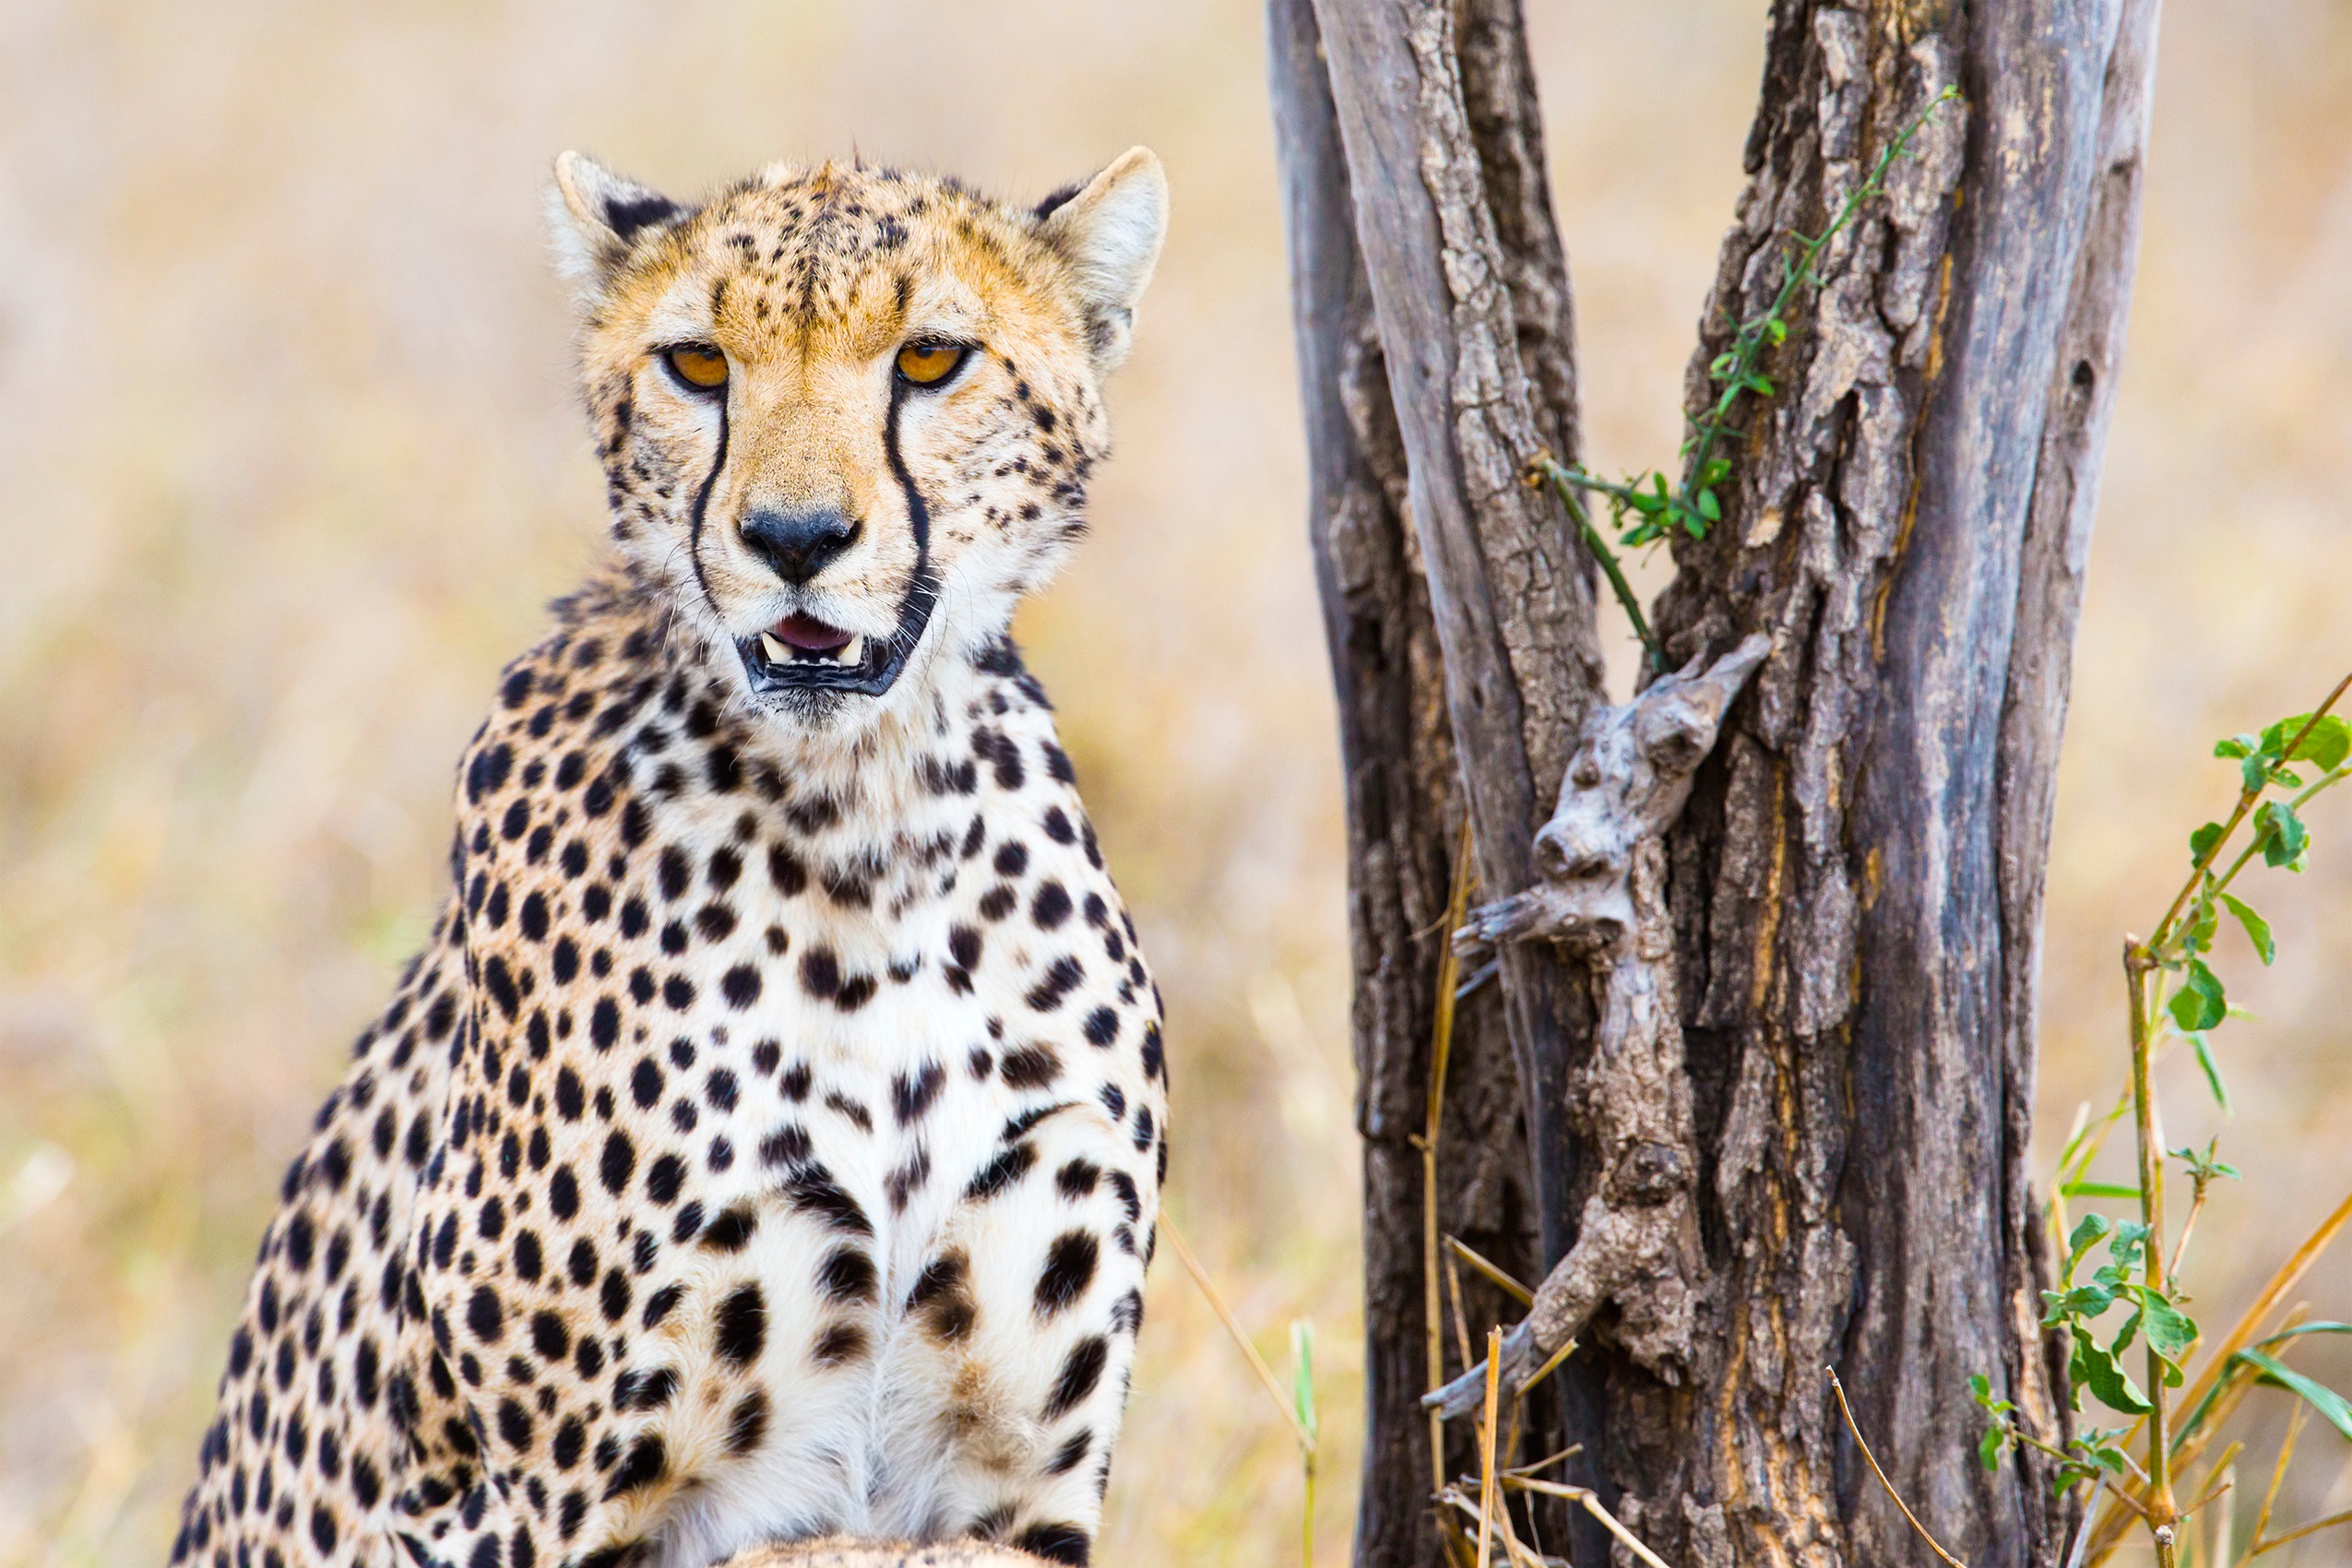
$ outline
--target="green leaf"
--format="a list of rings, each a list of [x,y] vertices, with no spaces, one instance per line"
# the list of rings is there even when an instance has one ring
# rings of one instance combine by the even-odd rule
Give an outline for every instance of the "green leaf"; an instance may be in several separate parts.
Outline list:
[[[2197,953],[2209,952],[2218,925],[2219,910],[2209,897],[2201,897],[2195,906],[2192,918],[2183,930],[2183,944],[2189,951]],[[2212,883],[2209,874],[2206,883]]]
[[[2227,1114],[2232,1111],[2228,1091],[2211,1051],[2205,1031],[2190,1031],[2186,1036],[2192,1044],[2199,1065],[2217,1106]]]
[[[2282,719],[2265,729],[2260,740],[2260,749],[2278,761],[2308,760],[2323,770],[2333,769],[2352,754],[2352,725],[2333,713],[2313,723],[2309,713]],[[2301,736],[2289,755],[2284,749],[2299,731]]]
[[[2043,1291],[2047,1309],[2042,1326],[2057,1326],[2072,1318],[2092,1319],[2103,1313],[2116,1300],[2116,1290],[2104,1283],[2073,1287],[2063,1292]]]
[[[2007,1444],[2008,1439],[2005,1428],[1997,1423],[1989,1425],[1980,1439],[1978,1451],[1982,1467],[1989,1472],[1997,1471],[2000,1458]]]
[[[2094,1213],[2085,1215],[2076,1225],[2068,1239],[2069,1252],[2065,1265],[2066,1277],[2071,1280],[2073,1273],[2082,1258],[2097,1241],[2110,1234],[2113,1229],[2113,1222],[2104,1216]]]
[[[2255,812],[2254,824],[2258,842],[2262,847],[2265,863],[2274,867],[2285,866],[2299,871],[2301,858],[2308,842],[2308,831],[2289,802],[2271,800],[2263,803]]]
[[[2074,1336],[2069,1379],[2078,1387],[2085,1387],[2107,1407],[2122,1413],[2135,1416],[2147,1414],[2153,1408],[2133,1381],[2117,1362],[2113,1355],[2097,1346],[2087,1334],[2078,1330]]]
[[[1776,345],[1785,342],[1788,330],[1786,322],[1776,316],[1766,319],[1766,332]]]
[[[2128,1475],[2129,1466],[2127,1458],[2120,1449],[2111,1444],[2100,1444],[2089,1450],[2089,1456],[2100,1467],[2120,1479]]]
[[[2275,958],[2275,947],[2273,933],[2267,921],[2239,898],[2226,892],[2217,894],[2220,900],[2237,919],[2264,965],[2269,966]]]
[[[1761,396],[1767,397],[1773,396],[1776,389],[1775,384],[1769,376],[1762,374],[1752,374],[1746,378],[1745,385],[1752,390]]]
[[[1313,1385],[1313,1358],[1315,1336],[1312,1319],[1301,1318],[1293,1321],[1290,1326],[1295,1368],[1293,1391],[1294,1411],[1311,1444],[1318,1438],[1319,1421]]]
[[[2287,1389],[2299,1396],[2333,1424],[2348,1440],[2352,1440],[2352,1406],[2340,1395],[2311,1379],[2290,1369],[2263,1351],[2250,1348],[2240,1350],[2231,1359],[2251,1365],[2263,1374],[2261,1381]]]
[[[2297,748],[2292,760],[2307,760],[2324,772],[2338,767],[2352,752],[2352,725],[2341,718],[2331,714],[2319,721]]]
[[[2190,843],[2193,863],[2203,861],[2211,849],[2221,839],[2224,830],[2223,824],[2209,821],[2191,835]]]
[[[2059,1189],[2064,1195],[2072,1197],[2090,1197],[2118,1200],[2137,1200],[2141,1195],[2138,1187],[2115,1183],[2079,1181],[2066,1183]]]
[[[2222,1022],[2227,1014],[2226,993],[2220,981],[2200,958],[2190,959],[2182,986],[2169,1000],[2168,1007],[2175,1022],[2184,1033],[2210,1029]]]
[[[2257,1349],[2308,1334],[2317,1333],[2338,1334],[2352,1334],[2352,1324],[2324,1320],[2305,1323],[2256,1342]]]
[[[2216,742],[2214,753],[2216,757],[2228,758],[2242,758],[2253,752],[2260,743],[2254,735],[2240,734]]]
[[[1715,493],[1712,488],[1702,488],[1697,494],[1697,511],[1709,522],[1720,521],[1721,509]]]
[[[2180,1380],[2179,1360],[2195,1344],[2200,1333],[2194,1322],[2177,1310],[2165,1297],[2152,1290],[2143,1290],[2144,1328],[2151,1346],[2168,1364],[2168,1384],[2178,1386]]]
[[[2109,1255],[2117,1268],[2127,1271],[2135,1267],[2141,1263],[2151,1228],[2145,1223],[2127,1220],[2117,1226],[2114,1238],[2109,1244]]]
[[[2246,755],[2241,761],[2241,786],[2248,791],[2260,791],[2267,786],[2273,763],[2267,753],[2258,753]]]

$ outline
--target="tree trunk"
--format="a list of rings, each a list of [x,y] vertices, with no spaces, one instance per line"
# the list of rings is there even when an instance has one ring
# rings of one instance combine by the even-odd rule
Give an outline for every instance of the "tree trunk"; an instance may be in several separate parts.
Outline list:
[[[1721,520],[1705,541],[1677,540],[1678,575],[1657,608],[1671,666],[1766,631],[1774,643],[1669,843],[1687,1056],[1698,1115],[1706,1285],[1688,1379],[1670,1388],[1614,1348],[1605,1318],[1562,1372],[1562,1434],[1586,1446],[1571,1467],[1669,1560],[1697,1564],[1907,1562],[1920,1551],[1839,1425],[1821,1369],[1836,1363],[1879,1462],[1939,1541],[1975,1565],[2057,1562],[2067,1520],[2038,1459],[1978,1469],[1967,1375],[1984,1372],[2046,1440],[2064,1432],[2063,1377],[2038,1326],[2040,1214],[2025,1182],[2042,878],[2066,675],[2134,252],[2156,0],[1996,0],[1935,8],[1778,0],[1741,198],[1685,394],[1693,410],[1713,399],[1705,366],[1775,291],[1791,232],[1818,233],[1895,136],[1947,84],[1961,88],[1829,250],[1769,365],[1778,395],[1746,404]],[[1315,486],[1313,515],[1348,764],[1366,1196],[1371,1419],[1359,1562],[1441,1562],[1427,1513],[1418,1153],[1445,853],[1457,770],[1488,898],[1528,885],[1528,845],[1598,683],[1589,573],[1556,510],[1515,483],[1527,456],[1574,451],[1567,276],[1544,193],[1539,129],[1515,0],[1272,0],[1276,89]],[[1561,1099],[1589,1032],[1589,999],[1558,962],[1522,947],[1502,970],[1508,1059],[1471,1023],[1490,1115],[1515,1068],[1541,1264],[1564,1252],[1583,1190]],[[1440,1186],[1439,1221],[1458,1231],[1469,1184]],[[1607,1541],[1586,1526],[1571,1546],[1579,1564],[1607,1562]]]
[[[1311,534],[1338,698],[1348,821],[1358,1127],[1362,1139],[1367,1322],[1366,1382],[1371,1413],[1358,1531],[1359,1560],[1396,1567],[1429,1561],[1432,1458],[1420,1396],[1433,1383],[1427,1348],[1422,1138],[1429,1101],[1437,980],[1450,886],[1466,808],[1420,541],[1409,528],[1408,467],[1355,230],[1350,188],[1309,0],[1274,0],[1270,42],[1290,232],[1301,374],[1311,455]],[[1544,1249],[1545,1213],[1526,1134],[1526,1099],[1497,987],[1487,985],[1462,1003],[1454,1018],[1438,1148],[1437,1205],[1445,1229],[1522,1279],[1538,1279],[1557,1253]],[[1525,339],[1546,440],[1574,449],[1574,390],[1563,267],[1545,208],[1538,227],[1549,252],[1515,257],[1529,303]],[[1506,112],[1492,117],[1527,172],[1517,183],[1533,203],[1548,202],[1538,137]],[[1510,1301],[1471,1274],[1462,1283],[1464,1321],[1482,1327],[1512,1311]],[[1556,1395],[1531,1413],[1529,1442],[1554,1437],[1562,1426]],[[1460,1372],[1465,1362],[1443,1308],[1439,1378]],[[1507,102],[1534,107],[1516,33],[1507,36],[1518,71]],[[1446,1474],[1459,1473],[1472,1462],[1467,1432],[1449,1434]],[[1576,1028],[1582,998],[1569,996],[1554,1028]],[[1564,1149],[1554,1139],[1555,1182],[1564,1182]],[[1589,612],[1555,624],[1589,628]]]

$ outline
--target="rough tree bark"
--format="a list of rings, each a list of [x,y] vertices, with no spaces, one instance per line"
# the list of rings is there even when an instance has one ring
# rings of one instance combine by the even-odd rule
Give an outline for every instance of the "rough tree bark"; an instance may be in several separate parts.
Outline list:
[[[1366,1345],[1367,1396],[1376,1414],[1365,1458],[1358,1541],[1363,1562],[1399,1565],[1426,1560],[1431,1459],[1419,1397],[1427,1387],[1422,1137],[1429,1096],[1436,980],[1453,866],[1466,807],[1420,540],[1409,526],[1408,466],[1355,231],[1349,184],[1309,0],[1276,0],[1270,37],[1290,231],[1301,388],[1310,434],[1312,538],[1338,696],[1348,805],[1359,1129],[1362,1138],[1367,1314],[1383,1331]],[[1455,1016],[1439,1146],[1437,1205],[1446,1229],[1521,1278],[1538,1278],[1557,1253],[1544,1250],[1545,1216],[1526,1134],[1522,1077],[1494,986],[1464,1001]],[[1564,267],[1550,217],[1531,81],[1517,31],[1479,29],[1475,81],[1495,185],[1520,195],[1503,220],[1531,420],[1557,451],[1574,450],[1574,388]],[[1463,1291],[1469,1322],[1495,1322],[1510,1303],[1470,1276]],[[1530,1440],[1554,1435],[1562,1426],[1556,1396],[1536,1409]],[[1552,1018],[1567,1032],[1583,1027],[1582,997],[1566,995]],[[1467,1435],[1449,1440],[1449,1474],[1468,1461]],[[1566,1147],[1554,1139],[1553,1182],[1564,1188]],[[1573,675],[1590,670],[1589,650],[1559,665]],[[1589,627],[1589,613],[1555,616],[1554,624]],[[1549,539],[1544,560],[1562,559],[1562,540]],[[1461,1370],[1457,1351],[1443,1357],[1447,1373]]]
[[[2062,1383],[2037,1326],[2038,1213],[2025,1179],[2043,867],[2066,675],[2134,252],[2156,0],[1986,0],[1934,6],[1776,0],[1748,172],[1685,394],[1696,410],[1730,326],[1768,300],[1791,232],[1817,232],[1894,135],[1947,84],[1962,89],[1893,171],[1887,195],[1835,240],[1770,368],[1782,391],[1746,418],[1722,521],[1705,542],[1677,541],[1678,576],[1657,608],[1671,666],[1766,632],[1772,646],[1668,845],[1707,1284],[1679,1387],[1642,1368],[1600,1320],[1570,1366],[1561,1430],[1586,1446],[1571,1467],[1671,1560],[1706,1565],[1903,1562],[1918,1550],[1836,1422],[1821,1368],[1836,1362],[1880,1460],[1938,1538],[1977,1565],[2056,1562],[2067,1520],[2037,1461],[1977,1469],[1966,1377],[1985,1372],[2045,1437],[2063,1431]],[[1516,0],[1272,0],[1276,88],[1316,489],[1313,504],[1348,768],[1366,1163],[1372,1427],[1358,1555],[1363,1564],[1437,1563],[1421,1414],[1419,1163],[1398,1143],[1418,1127],[1453,772],[1459,772],[1486,898],[1530,885],[1528,846],[1598,683],[1589,579],[1556,513],[1513,482],[1536,448],[1574,456],[1567,272],[1550,220]],[[1576,977],[1533,944],[1506,950],[1502,983],[1542,1265],[1562,1255],[1589,1188],[1562,1098],[1588,1040],[1590,1003]],[[1609,1560],[1589,1528],[1571,1547],[1580,1564]]]

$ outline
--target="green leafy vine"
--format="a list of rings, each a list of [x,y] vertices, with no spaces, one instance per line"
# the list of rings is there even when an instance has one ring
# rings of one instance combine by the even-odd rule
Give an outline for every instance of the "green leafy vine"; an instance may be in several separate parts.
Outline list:
[[[1688,421],[1680,482],[1670,483],[1663,469],[1651,469],[1620,481],[1606,481],[1577,465],[1562,465],[1548,452],[1538,453],[1527,464],[1526,477],[1532,486],[1548,481],[1562,502],[1645,647],[1653,671],[1663,671],[1663,655],[1616,556],[1581,502],[1579,492],[1606,497],[1620,547],[1633,548],[1654,544],[1676,529],[1700,540],[1723,515],[1718,488],[1731,476],[1731,463],[1717,451],[1726,435],[1738,434],[1732,419],[1743,396],[1768,398],[1777,392],[1776,382],[1762,368],[1764,356],[1789,336],[1788,313],[1800,290],[1819,282],[1818,261],[1827,246],[1884,187],[1885,177],[1919,132],[1946,102],[1959,99],[1958,88],[1948,87],[1891,140],[1860,184],[1849,193],[1819,235],[1792,234],[1782,262],[1782,281],[1765,310],[1736,325],[1731,343],[1709,363],[1708,376],[1719,390],[1705,414]]]

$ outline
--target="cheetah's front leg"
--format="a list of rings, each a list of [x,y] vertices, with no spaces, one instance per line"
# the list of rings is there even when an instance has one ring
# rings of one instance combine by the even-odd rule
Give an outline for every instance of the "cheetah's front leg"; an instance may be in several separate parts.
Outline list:
[[[935,1491],[921,1534],[932,1538],[969,1535],[1008,1542],[1054,1562],[1086,1562],[1098,1527],[1143,1312],[1143,1280],[1155,1239],[1158,1192],[1152,1155],[1091,1103],[1067,1104],[1010,1133],[993,1158],[970,1180],[906,1293],[907,1321],[882,1369],[899,1454],[937,1455],[936,1464],[918,1459]]]

